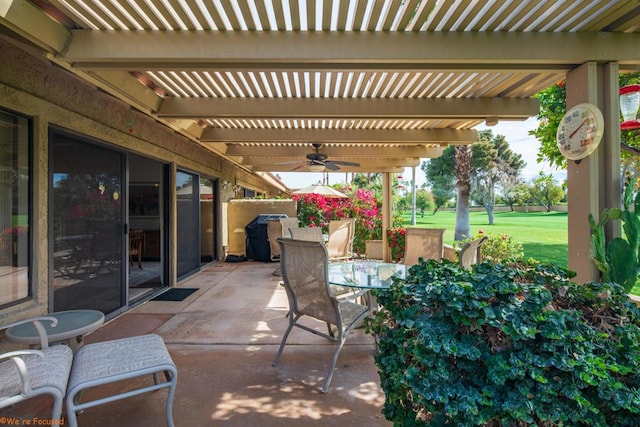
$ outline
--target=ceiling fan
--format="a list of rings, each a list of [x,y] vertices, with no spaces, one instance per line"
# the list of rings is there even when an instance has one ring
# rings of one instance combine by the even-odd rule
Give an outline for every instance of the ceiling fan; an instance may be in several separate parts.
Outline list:
[[[319,152],[319,151],[323,144],[317,143],[313,143],[312,145],[315,151],[306,155],[307,161],[292,170],[294,171],[306,167],[309,171],[316,172],[321,172],[327,169],[331,171],[336,171],[340,170],[340,166],[349,166],[360,167],[359,163],[345,161],[327,160],[327,155]]]

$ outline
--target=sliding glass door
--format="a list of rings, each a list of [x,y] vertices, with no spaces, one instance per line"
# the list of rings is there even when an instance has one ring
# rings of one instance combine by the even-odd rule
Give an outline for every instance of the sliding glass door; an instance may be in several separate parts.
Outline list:
[[[199,204],[199,175],[178,171],[176,175],[177,209],[177,276],[180,278],[199,270],[200,265]]]
[[[124,179],[124,154],[63,133],[53,132],[51,136],[50,155],[50,193],[52,258],[53,311],[76,309],[96,309],[108,314],[125,305],[124,290],[124,223],[122,191]]]
[[[199,270],[201,265],[214,261],[216,257],[215,208],[215,181],[198,175],[178,170],[176,177],[177,209],[177,270],[178,278],[184,277]]]
[[[210,263],[216,259],[215,236],[215,207],[216,203],[215,192],[215,181],[207,178],[201,178],[200,182],[200,259],[202,264]]]
[[[133,303],[144,299],[150,294],[167,285],[167,278],[166,222],[167,218],[166,199],[166,187],[167,165],[155,160],[135,154],[128,153],[128,196],[129,208],[128,212],[129,246],[128,272],[129,286],[129,302]]]

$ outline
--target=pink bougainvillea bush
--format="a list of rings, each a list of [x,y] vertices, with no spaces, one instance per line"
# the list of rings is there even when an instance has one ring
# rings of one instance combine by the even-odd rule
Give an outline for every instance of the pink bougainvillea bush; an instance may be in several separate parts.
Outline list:
[[[387,230],[387,237],[389,245],[391,252],[391,256],[393,261],[398,262],[404,257],[406,228],[404,227],[393,227]]]
[[[336,220],[346,218],[355,218],[356,222],[353,248],[356,253],[364,253],[365,247],[365,240],[382,238],[382,221],[380,211],[380,204],[372,191],[360,188],[356,189],[342,187],[341,191],[349,197],[345,198],[331,198],[316,194],[297,195],[292,197],[297,201],[297,212],[301,227],[322,227],[323,232],[328,232],[328,224],[330,220]]]

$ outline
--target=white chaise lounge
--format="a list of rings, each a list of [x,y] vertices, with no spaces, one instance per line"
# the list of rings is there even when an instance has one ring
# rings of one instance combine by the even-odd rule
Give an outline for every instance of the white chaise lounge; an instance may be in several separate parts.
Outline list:
[[[172,405],[177,379],[177,370],[161,337],[155,334],[137,336],[85,345],[74,354],[70,348],[65,345],[49,345],[41,321],[56,322],[55,318],[43,316],[0,327],[4,329],[17,324],[33,322],[40,333],[41,350],[23,350],[0,354],[0,408],[6,407],[21,401],[44,394],[53,395],[52,421],[61,419],[62,405],[66,394],[66,409],[68,422],[71,427],[77,427],[77,413],[88,408],[163,388],[169,388],[166,403],[166,426],[173,427]],[[82,402],[82,391],[122,380],[153,375],[153,382],[127,391],[90,401]]]

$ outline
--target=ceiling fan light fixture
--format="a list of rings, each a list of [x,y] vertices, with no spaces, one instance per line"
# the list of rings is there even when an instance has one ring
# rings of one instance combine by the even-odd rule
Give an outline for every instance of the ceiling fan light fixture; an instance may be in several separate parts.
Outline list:
[[[325,166],[322,164],[312,164],[308,165],[308,170],[311,172],[322,172],[325,170]]]

